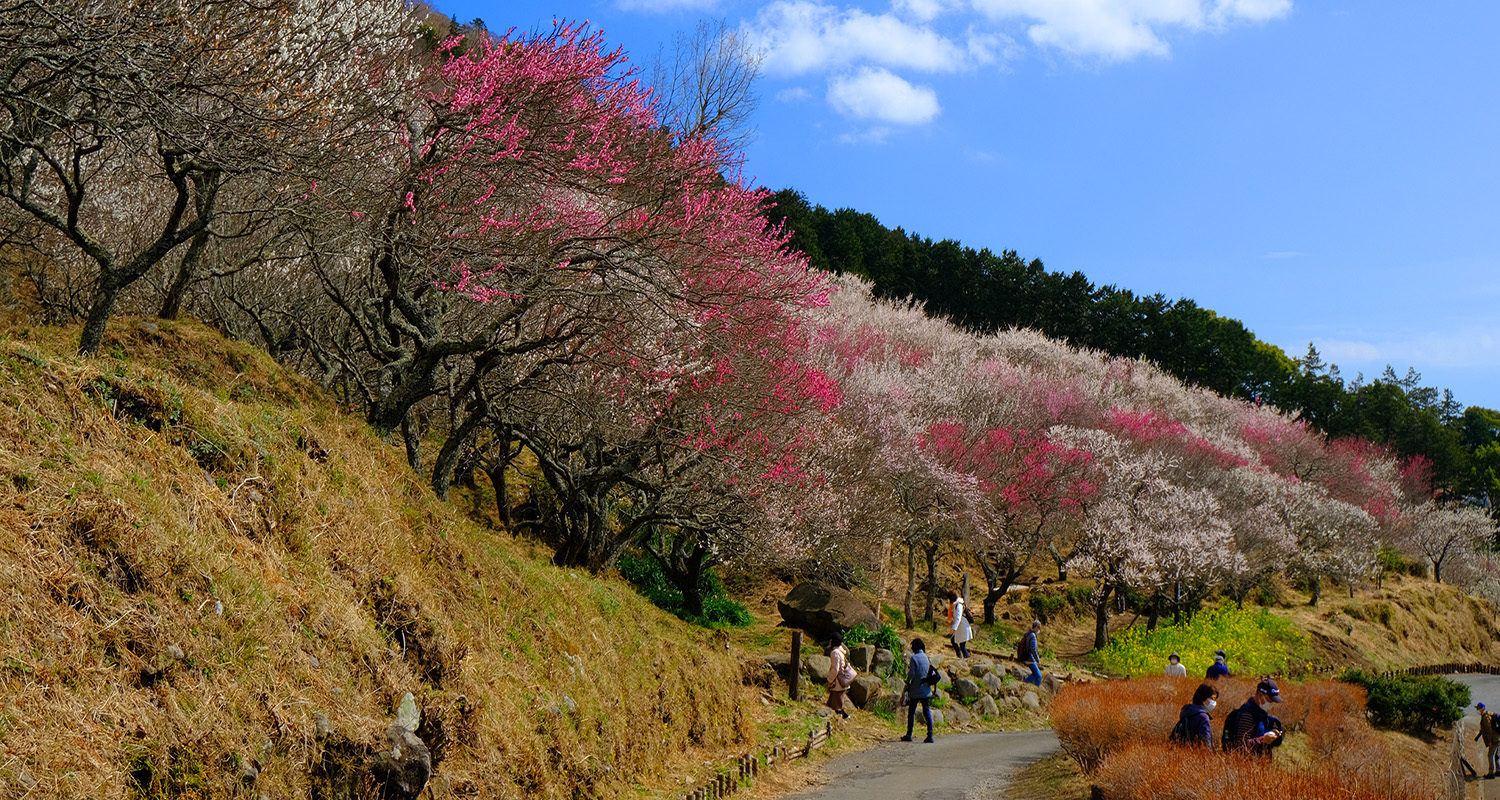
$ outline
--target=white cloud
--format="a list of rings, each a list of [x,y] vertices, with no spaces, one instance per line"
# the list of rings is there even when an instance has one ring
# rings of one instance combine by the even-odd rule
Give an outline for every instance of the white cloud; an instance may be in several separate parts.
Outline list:
[[[973,57],[967,47],[957,44],[926,26],[910,24],[891,14],[872,15],[858,8],[843,9],[806,0],[779,0],[761,10],[753,24],[746,28],[750,41],[764,50],[767,72],[793,75],[864,63],[931,72],[955,71],[968,66]]]
[[[790,103],[804,101],[810,99],[813,95],[803,87],[795,86],[780,91],[774,96],[777,101]]]
[[[1395,365],[1402,372],[1402,365],[1424,365],[1433,367],[1476,368],[1500,368],[1500,340],[1495,333],[1499,319],[1484,320],[1472,320],[1458,328],[1440,331],[1412,331],[1392,336],[1355,336],[1346,338],[1314,339],[1314,343],[1326,362],[1339,364],[1348,373],[1353,367],[1365,370],[1368,377],[1387,364]]]
[[[912,85],[900,77],[880,68],[864,67],[854,73],[836,77],[830,81],[827,99],[831,106],[842,114],[860,119],[868,119],[897,124],[919,124],[931,121],[941,110],[936,95],[930,87]]]
[[[844,144],[884,144],[891,132],[890,128],[883,126],[877,126],[866,131],[847,133],[840,136],[839,141]]]
[[[973,0],[974,7],[996,22],[1028,20],[1027,35],[1038,46],[1056,48],[1071,55],[1109,60],[1124,60],[1143,55],[1166,56],[1170,49],[1162,37],[1167,30],[1206,31],[1219,30],[1240,22],[1260,22],[1282,17],[1291,10],[1291,0]]]

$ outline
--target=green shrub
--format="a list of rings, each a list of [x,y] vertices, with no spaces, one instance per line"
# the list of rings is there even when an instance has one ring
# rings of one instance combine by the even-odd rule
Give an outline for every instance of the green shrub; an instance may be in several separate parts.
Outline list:
[[[1028,593],[1028,603],[1034,616],[1046,624],[1058,619],[1070,618],[1080,611],[1091,607],[1092,587],[1085,585],[1065,588],[1032,589]]]
[[[899,654],[903,651],[903,643],[899,636],[891,625],[885,623],[877,630],[871,630],[863,625],[857,625],[844,633],[844,643],[849,646],[868,644]]]
[[[1105,648],[1097,652],[1099,663],[1106,671],[1131,676],[1160,674],[1171,652],[1178,652],[1191,674],[1201,675],[1212,662],[1214,650],[1225,649],[1230,657],[1229,665],[1234,674],[1296,674],[1304,671],[1312,654],[1307,638],[1288,621],[1264,609],[1241,610],[1229,603],[1197,613],[1191,620],[1175,625],[1163,625],[1152,631],[1136,627],[1116,635]]]
[[[1340,677],[1342,681],[1360,686],[1368,692],[1366,707],[1372,722],[1382,726],[1420,731],[1430,730],[1434,725],[1446,725],[1461,719],[1471,699],[1469,686],[1438,676],[1382,676],[1355,669],[1346,669]]]
[[[711,570],[705,570],[701,586],[703,597],[703,615],[695,616],[686,613],[684,595],[668,578],[658,562],[647,554],[628,553],[619,559],[617,566],[622,576],[653,604],[687,621],[706,627],[744,627],[754,621],[748,610],[728,596],[718,576]]]

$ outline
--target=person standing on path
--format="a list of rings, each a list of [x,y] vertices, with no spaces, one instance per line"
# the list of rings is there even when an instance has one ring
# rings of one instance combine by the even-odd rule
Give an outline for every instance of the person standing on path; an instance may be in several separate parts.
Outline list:
[[[1269,758],[1273,748],[1281,744],[1283,738],[1281,722],[1268,712],[1273,704],[1283,702],[1275,680],[1267,678],[1259,682],[1255,694],[1247,700],[1245,704],[1231,713],[1233,719],[1226,719],[1224,738],[1226,750],[1239,750]]]
[[[829,696],[827,706],[847,720],[850,716],[844,708],[845,695],[850,684],[854,681],[856,674],[848,659],[848,651],[843,642],[842,634],[835,632],[830,639],[831,648],[829,652],[830,664],[828,676],[828,688]]]
[[[1037,636],[1042,624],[1040,620],[1034,620],[1029,631],[1023,639],[1019,654],[1023,657],[1023,661],[1029,662],[1032,674],[1023,680],[1040,687],[1042,682],[1041,674],[1039,666],[1039,649]]]
[[[1169,677],[1187,677],[1187,672],[1186,667],[1180,662],[1180,655],[1176,652],[1172,652],[1169,657],[1169,662],[1165,670],[1164,674]]]
[[[957,657],[962,658],[968,658],[970,654],[966,644],[972,637],[972,627],[967,615],[963,598],[956,591],[948,590],[947,597],[949,604],[948,611],[950,626],[950,634]]]
[[[908,729],[902,741],[909,742],[913,741],[913,731],[917,704],[921,705],[927,729],[927,736],[923,743],[933,743],[933,725],[931,713],[932,684],[927,681],[931,666],[925,650],[925,644],[922,639],[916,638],[911,641],[912,653],[908,665],[905,694],[908,706]]]
[[[1179,713],[1180,738],[1173,738],[1176,743],[1213,750],[1211,712],[1215,707],[1219,691],[1212,683],[1202,683],[1195,692],[1191,703],[1183,706]],[[1178,734],[1174,729],[1174,737]]]
[[[1211,680],[1220,678],[1229,677],[1230,673],[1227,667],[1227,656],[1224,650],[1220,649],[1215,652],[1215,662],[1206,670],[1206,678]]]
[[[1479,702],[1475,707],[1480,713],[1480,729],[1475,741],[1482,739],[1487,750],[1486,757],[1487,772],[1483,777],[1490,780],[1500,774],[1500,727],[1500,723],[1493,712],[1487,711],[1484,702]]]

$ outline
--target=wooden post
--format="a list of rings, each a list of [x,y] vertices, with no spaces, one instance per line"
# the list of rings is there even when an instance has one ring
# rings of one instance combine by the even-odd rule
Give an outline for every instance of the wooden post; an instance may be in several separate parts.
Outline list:
[[[800,663],[803,633],[799,630],[794,630],[792,634],[791,655],[788,680],[789,692],[789,699],[795,701],[800,700]]]
[[[962,575],[962,595],[965,606],[967,608],[969,604],[970,584],[970,578],[968,573],[964,572]]]

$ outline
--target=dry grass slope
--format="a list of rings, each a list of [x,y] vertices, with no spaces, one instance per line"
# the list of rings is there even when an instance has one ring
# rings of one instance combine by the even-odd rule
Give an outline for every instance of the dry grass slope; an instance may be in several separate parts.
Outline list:
[[[72,357],[73,330],[31,329],[0,340],[0,617],[0,796],[134,798],[245,796],[243,765],[259,769],[252,797],[331,797],[350,781],[348,766],[379,744],[401,694],[412,691],[423,711],[422,735],[438,760],[433,797],[607,797],[658,781],[675,761],[743,745],[756,735],[740,693],[737,661],[709,635],[658,612],[622,584],[553,568],[542,553],[471,523],[434,499],[396,451],[266,355],[194,324],[120,322],[97,359]],[[314,720],[326,714],[333,733],[319,736]]]

